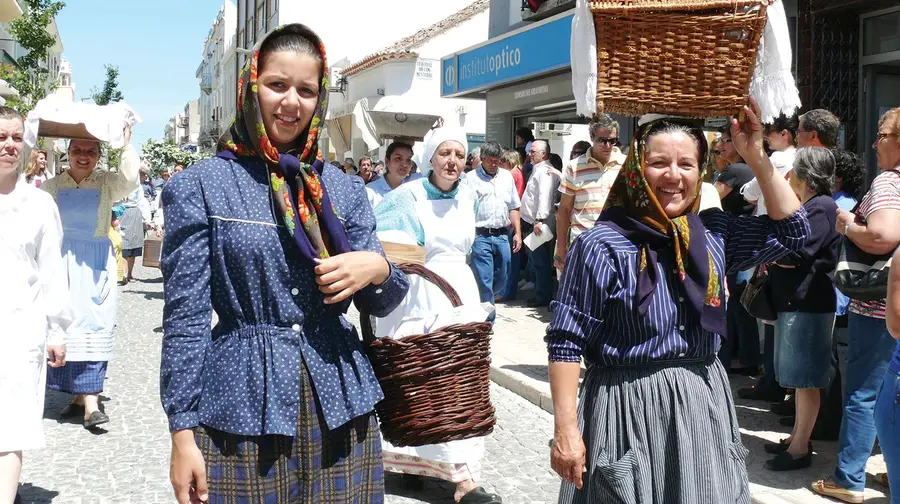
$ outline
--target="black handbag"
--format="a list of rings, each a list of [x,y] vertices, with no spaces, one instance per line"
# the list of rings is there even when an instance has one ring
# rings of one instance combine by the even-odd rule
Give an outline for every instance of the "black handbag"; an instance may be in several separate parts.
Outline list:
[[[838,290],[851,299],[866,302],[886,299],[889,274],[893,252],[881,255],[870,254],[862,250],[848,238],[844,236],[838,263],[834,275],[834,283]]]
[[[758,319],[770,321],[777,320],[777,314],[772,301],[770,278],[766,270],[765,266],[759,266],[756,270],[751,278],[745,287],[740,299],[741,303],[750,315]]]

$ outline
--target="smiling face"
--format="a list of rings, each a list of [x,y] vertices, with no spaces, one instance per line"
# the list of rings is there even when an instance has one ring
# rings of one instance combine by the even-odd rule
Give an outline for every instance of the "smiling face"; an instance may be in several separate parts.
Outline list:
[[[644,175],[649,187],[668,217],[673,218],[680,216],[687,212],[694,200],[700,179],[700,174],[697,145],[691,136],[683,132],[657,134],[647,141],[644,157]]]
[[[5,176],[12,172],[16,171],[19,165],[23,146],[23,141],[24,129],[22,120],[18,119],[0,119],[0,176]]]
[[[277,51],[264,54],[260,62],[260,73],[258,77],[258,95],[260,110],[265,128],[271,142],[280,152],[285,152],[295,147],[296,140],[308,127],[314,115],[318,101],[322,62],[310,55],[293,51]]]
[[[442,190],[446,190],[456,182],[459,178],[464,169],[467,155],[464,146],[458,142],[454,141],[445,141],[439,145],[431,159],[431,166],[435,177],[437,178]]]
[[[96,166],[99,159],[100,153],[99,143],[95,141],[83,140],[71,140],[68,151],[69,157],[70,173],[75,179],[79,181],[89,176]]]
[[[42,170],[46,169],[47,165],[47,161],[46,156],[43,152],[39,152],[37,156],[37,163],[41,170]]]
[[[385,167],[387,174],[401,180],[406,178],[410,174],[412,167],[413,150],[403,147],[398,147],[392,152],[391,156],[387,159]]]

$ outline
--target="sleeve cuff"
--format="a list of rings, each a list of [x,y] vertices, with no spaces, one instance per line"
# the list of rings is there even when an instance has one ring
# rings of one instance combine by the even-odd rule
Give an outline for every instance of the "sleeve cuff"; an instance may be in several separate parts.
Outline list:
[[[169,416],[169,426],[170,432],[174,432],[187,429],[193,429],[199,425],[199,414],[196,412],[184,412],[182,413],[177,413]]]
[[[409,282],[405,274],[394,265],[389,263],[390,269],[390,273],[388,277],[382,284],[376,285],[370,285],[360,290],[357,294],[356,300],[362,304],[367,308],[371,315],[378,317],[384,317],[393,311],[402,301],[408,290],[409,286]]]

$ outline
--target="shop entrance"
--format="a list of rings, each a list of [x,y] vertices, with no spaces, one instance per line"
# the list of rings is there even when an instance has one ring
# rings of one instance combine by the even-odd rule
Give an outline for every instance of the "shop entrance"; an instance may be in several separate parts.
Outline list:
[[[572,106],[547,110],[536,110],[520,115],[514,116],[513,124],[515,130],[524,127],[531,129],[535,138],[549,141],[551,153],[560,154],[565,164],[568,160],[573,146],[580,141],[590,141],[588,127],[589,119],[577,115],[576,108]],[[626,145],[632,134],[634,119],[629,117],[610,114],[620,125],[619,137],[622,144]]]
[[[876,138],[878,127],[878,121],[884,113],[892,108],[900,107],[900,59],[893,65],[880,65],[866,67],[866,116],[868,120],[864,130],[865,134],[866,160],[870,180],[878,175],[877,159],[875,151],[872,147]]]

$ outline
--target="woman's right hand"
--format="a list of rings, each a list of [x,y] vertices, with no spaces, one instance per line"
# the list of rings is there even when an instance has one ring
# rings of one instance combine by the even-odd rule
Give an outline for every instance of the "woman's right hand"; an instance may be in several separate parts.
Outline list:
[[[757,102],[754,98],[750,98],[749,105],[744,106],[740,118],[731,120],[731,139],[734,147],[742,157],[752,165],[751,161],[759,157],[765,157],[764,142],[764,128],[759,119],[761,115],[760,108]]]
[[[196,504],[208,502],[208,492],[206,468],[202,453],[196,444],[193,430],[187,429],[172,433],[172,443],[170,467],[170,479],[178,504]]]
[[[580,490],[583,486],[583,475],[586,469],[586,450],[582,435],[577,426],[573,426],[556,430],[551,451],[551,468],[564,479],[574,484]]]

